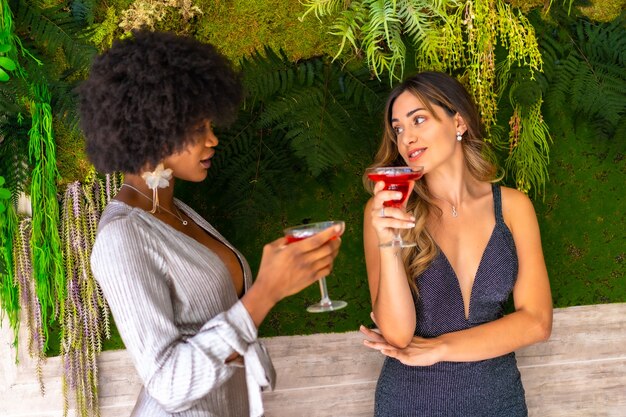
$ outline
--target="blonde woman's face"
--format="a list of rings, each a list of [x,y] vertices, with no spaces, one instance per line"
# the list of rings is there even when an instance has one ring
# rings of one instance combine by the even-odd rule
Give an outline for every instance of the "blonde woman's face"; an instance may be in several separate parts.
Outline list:
[[[435,105],[431,105],[435,113],[431,113],[421,101],[409,91],[405,91],[396,98],[391,110],[391,125],[396,135],[398,151],[409,167],[423,166],[426,174],[452,158],[456,152],[461,152],[461,144],[456,139],[456,132],[460,130],[461,134],[465,132],[465,126],[458,123],[463,120],[458,115],[450,116],[442,107]]]

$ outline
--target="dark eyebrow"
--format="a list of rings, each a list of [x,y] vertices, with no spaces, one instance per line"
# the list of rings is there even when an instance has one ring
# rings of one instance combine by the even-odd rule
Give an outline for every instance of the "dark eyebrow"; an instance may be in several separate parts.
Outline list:
[[[427,110],[424,108],[417,108],[408,112],[406,115],[407,119],[409,117],[418,111],[423,110]],[[396,121],[395,122],[399,121],[398,119],[394,118],[392,118],[391,121],[392,122]]]

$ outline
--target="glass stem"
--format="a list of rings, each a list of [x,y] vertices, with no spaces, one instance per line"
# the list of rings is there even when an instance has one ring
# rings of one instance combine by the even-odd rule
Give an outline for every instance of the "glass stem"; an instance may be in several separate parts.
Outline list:
[[[402,246],[402,239],[400,229],[394,229],[393,246]]]
[[[327,288],[326,279],[325,277],[322,277],[319,281],[321,295],[321,299],[320,304],[324,305],[328,305],[332,303],[329,297]]]

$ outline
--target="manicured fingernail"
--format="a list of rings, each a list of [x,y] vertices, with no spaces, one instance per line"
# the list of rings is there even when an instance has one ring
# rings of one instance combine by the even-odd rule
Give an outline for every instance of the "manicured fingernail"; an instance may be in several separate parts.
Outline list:
[[[415,223],[409,223],[407,226],[407,228],[413,228],[415,227]]]

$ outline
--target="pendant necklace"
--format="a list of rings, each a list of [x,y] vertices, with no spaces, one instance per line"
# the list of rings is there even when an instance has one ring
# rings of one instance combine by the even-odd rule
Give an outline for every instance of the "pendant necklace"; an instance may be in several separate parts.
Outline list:
[[[172,212],[158,204],[157,205],[158,207],[164,211],[175,217],[181,222],[183,226],[187,226],[188,225],[188,221],[184,219],[183,218],[180,214],[180,213],[178,209],[174,204],[174,208],[177,213],[176,214]],[[133,186],[126,183],[122,184],[122,188],[123,187],[125,186],[132,189],[144,197],[152,202],[153,202],[153,199]]]
[[[437,199],[443,201],[447,203],[451,206],[451,214],[453,218],[457,218],[458,216],[458,212],[455,205],[454,205],[447,200],[443,199],[443,198],[432,195]]]

